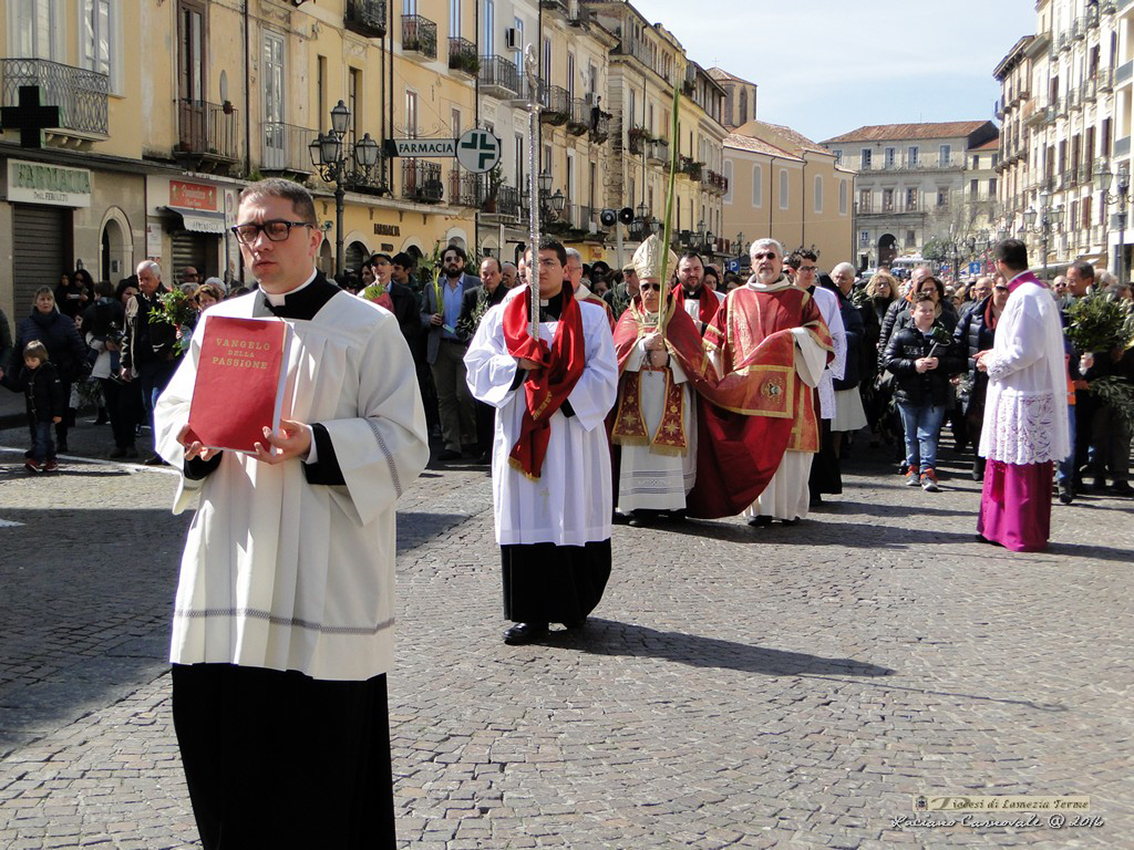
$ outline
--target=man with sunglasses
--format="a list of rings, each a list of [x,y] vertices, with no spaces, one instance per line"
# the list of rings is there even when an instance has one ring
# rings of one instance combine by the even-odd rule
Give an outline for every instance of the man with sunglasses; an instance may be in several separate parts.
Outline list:
[[[315,261],[323,237],[308,190],[287,180],[271,179],[252,184],[242,191],[234,234],[261,289],[213,306],[208,317],[279,319],[288,325],[287,380],[280,427],[247,453],[203,447],[186,424],[207,322],[157,405],[155,431],[161,455],[183,471],[174,511],[196,507],[181,565],[172,629],[172,711],[194,810],[204,847],[293,847],[394,848],[395,838],[385,672],[393,667],[395,503],[429,458],[425,420],[409,351],[392,314],[342,291],[316,270]]]

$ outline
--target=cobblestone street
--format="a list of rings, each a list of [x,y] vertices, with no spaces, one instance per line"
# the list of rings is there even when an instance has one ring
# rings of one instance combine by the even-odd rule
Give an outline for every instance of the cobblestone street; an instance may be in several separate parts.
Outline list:
[[[613,574],[604,599],[584,630],[523,648],[503,645],[498,551],[493,542],[491,481],[480,466],[428,470],[399,505],[398,663],[389,680],[399,844],[429,850],[492,848],[952,847],[1134,847],[1134,655],[1131,500],[1089,495],[1053,510],[1053,546],[1044,554],[1015,554],[974,541],[979,488],[947,454],[939,495],[905,488],[889,466],[859,446],[845,473],[844,493],[794,527],[750,529],[739,519],[652,529],[615,527]],[[189,518],[168,513],[176,479],[171,471],[97,460],[109,435],[82,423],[70,443],[77,452],[54,477],[23,473],[24,431],[0,431],[0,652],[0,848],[178,848],[198,846],[170,718],[166,645],[180,549]],[[1049,825],[921,828],[896,823],[920,794],[1086,794],[1102,826],[1054,830]]]

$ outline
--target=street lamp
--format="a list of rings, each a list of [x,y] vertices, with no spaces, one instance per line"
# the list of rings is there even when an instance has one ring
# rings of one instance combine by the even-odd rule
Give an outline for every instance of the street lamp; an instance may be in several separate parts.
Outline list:
[[[560,189],[556,190],[554,194],[551,193],[552,175],[548,170],[540,173],[537,179],[539,194],[538,202],[542,216],[556,221],[566,206],[566,197]],[[525,189],[524,196],[525,202],[530,203],[530,191]]]
[[[1126,280],[1125,243],[1125,231],[1127,220],[1127,201],[1130,185],[1130,175],[1128,163],[1121,163],[1116,174],[1112,175],[1106,162],[1101,160],[1096,163],[1094,174],[1101,197],[1101,202],[1106,205],[1118,205],[1117,216],[1120,230],[1117,260],[1120,285],[1124,285]],[[1115,186],[1117,194],[1112,195],[1109,191],[1112,181],[1117,178]]]
[[[1063,217],[1064,210],[1062,206],[1054,207],[1050,206],[1050,195],[1046,190],[1039,193],[1040,208],[1038,212],[1033,206],[1023,213],[1025,229],[1042,234],[1043,271],[1046,278],[1048,259],[1048,245],[1051,231],[1060,227]]]
[[[367,182],[379,158],[379,144],[367,134],[353,146],[349,161],[343,141],[349,122],[350,112],[341,99],[331,111],[331,129],[325,134],[320,133],[308,146],[313,165],[324,182],[335,184],[336,220],[336,274],[342,273],[344,264],[344,241],[343,225],[345,186],[350,183]]]

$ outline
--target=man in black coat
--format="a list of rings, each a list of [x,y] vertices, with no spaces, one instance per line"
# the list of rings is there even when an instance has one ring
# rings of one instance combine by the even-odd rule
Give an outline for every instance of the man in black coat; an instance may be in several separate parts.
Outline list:
[[[482,262],[479,269],[481,284],[465,291],[460,316],[456,326],[458,338],[467,343],[472,339],[485,313],[494,306],[502,302],[508,290],[503,284],[502,269],[499,260],[494,257],[486,257]],[[482,463],[490,463],[494,426],[495,408],[478,400],[475,404],[478,461]]]

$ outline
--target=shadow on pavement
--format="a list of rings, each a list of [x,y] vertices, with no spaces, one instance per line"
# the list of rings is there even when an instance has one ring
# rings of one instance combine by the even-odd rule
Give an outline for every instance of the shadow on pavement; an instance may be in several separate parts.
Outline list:
[[[811,546],[833,546],[872,549],[911,549],[925,544],[958,543],[975,543],[974,534],[968,534],[896,525],[877,525],[865,530],[862,524],[830,521],[838,514],[826,510],[820,519],[813,521],[805,519],[792,526],[785,526],[777,522],[765,527],[753,528],[733,522],[694,520],[683,523],[659,524],[652,527],[670,532],[740,544],[781,543],[791,542]]]
[[[851,659],[838,659],[747,645],[730,641],[677,632],[663,632],[644,626],[591,618],[583,630],[553,633],[553,640],[558,645],[592,654],[659,658],[695,667],[728,669],[766,675],[838,675],[868,677],[890,676],[895,670]]]

